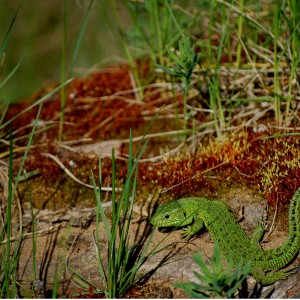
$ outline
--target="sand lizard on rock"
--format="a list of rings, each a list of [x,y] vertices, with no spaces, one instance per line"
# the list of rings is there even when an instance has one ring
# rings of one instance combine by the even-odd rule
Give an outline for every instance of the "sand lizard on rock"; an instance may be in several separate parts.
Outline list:
[[[205,226],[211,234],[213,240],[218,242],[222,254],[227,261],[231,257],[236,266],[241,260],[245,263],[250,260],[251,262],[250,273],[254,276],[257,281],[263,285],[271,284],[278,280],[286,278],[294,272],[294,268],[281,269],[287,266],[295,257],[298,254],[300,246],[300,187],[291,200],[289,212],[289,232],[287,240],[277,248],[263,251],[259,243],[263,234],[263,230],[256,230],[250,239],[230,212],[230,208],[223,202],[218,200],[208,200],[204,198],[186,198],[172,201],[158,208],[150,221],[151,224],[159,227],[184,227],[184,234],[188,237],[196,233]]]

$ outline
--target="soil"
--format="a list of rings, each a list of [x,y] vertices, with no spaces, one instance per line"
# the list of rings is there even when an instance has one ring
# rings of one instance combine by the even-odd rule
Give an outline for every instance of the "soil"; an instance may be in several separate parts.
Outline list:
[[[267,112],[261,120],[252,123],[247,127],[241,125],[252,119],[245,116],[242,121],[237,119],[232,123],[233,129],[219,137],[213,125],[199,130],[201,124],[208,124],[212,119],[203,100],[207,95],[196,87],[191,88],[189,104],[195,109],[194,121],[189,121],[189,128],[196,124],[198,129],[194,137],[186,141],[182,132],[183,97],[179,88],[171,91],[170,85],[161,80],[148,85],[143,91],[143,99],[133,83],[130,69],[126,66],[115,66],[92,74],[88,77],[74,80],[68,87],[68,96],[65,108],[62,140],[58,141],[59,122],[61,105],[59,93],[55,93],[44,102],[37,128],[38,132],[35,136],[23,169],[27,170],[27,179],[19,183],[14,208],[14,235],[18,236],[20,228],[24,228],[26,235],[22,245],[17,277],[22,296],[33,296],[29,292],[34,282],[33,250],[30,202],[33,206],[37,233],[36,244],[36,268],[43,290],[40,294],[36,291],[38,297],[51,295],[56,275],[60,282],[59,295],[66,297],[99,297],[94,288],[85,290],[79,282],[79,273],[91,287],[102,288],[94,237],[96,226],[96,201],[92,186],[91,169],[98,181],[99,163],[101,167],[103,187],[111,187],[112,148],[116,161],[116,186],[121,188],[126,177],[130,128],[133,136],[133,151],[137,150],[138,146],[152,119],[156,118],[148,133],[149,143],[139,163],[138,184],[130,235],[132,239],[147,236],[150,230],[149,218],[157,205],[175,198],[194,196],[223,200],[231,207],[235,216],[249,235],[265,212],[265,206],[270,205],[267,223],[269,228],[275,223],[275,228],[262,243],[264,249],[279,247],[288,235],[287,209],[289,201],[300,183],[300,168],[284,164],[280,154],[285,148],[284,159],[291,162],[299,146],[299,137],[291,135],[286,135],[277,140],[271,137],[281,132],[270,120],[273,114]],[[147,275],[143,281],[126,292],[123,298],[187,298],[183,291],[172,286],[173,282],[195,280],[194,270],[198,268],[190,254],[200,250],[208,262],[212,254],[213,244],[208,231],[188,241],[177,231],[169,235],[155,230],[150,250],[163,240],[162,245],[171,245],[146,261],[140,272]],[[29,134],[38,110],[37,105],[12,122],[15,154],[14,159],[14,175],[18,172],[27,139],[19,139]],[[299,271],[284,281],[276,282],[272,296],[283,297],[296,297],[300,292],[297,282],[300,276]],[[6,116],[7,121],[55,87],[49,86],[23,103],[11,106]],[[104,226],[100,223],[99,231],[101,256],[104,261],[104,268],[107,263],[107,239]],[[111,191],[102,191],[103,197],[108,216],[110,212]],[[7,192],[3,183],[1,210],[5,213]],[[272,162],[280,164],[282,173],[270,174]],[[140,65],[141,77],[149,72],[149,65]],[[254,279],[248,278],[249,292],[254,288]],[[261,298],[269,293],[270,287],[265,287],[261,293]],[[271,178],[270,186],[263,178]],[[291,125],[288,132],[294,132]],[[299,263],[299,257],[292,265]]]
[[[57,270],[60,283],[60,294],[69,297],[99,295],[94,291],[87,293],[79,283],[76,274],[78,273],[94,287],[101,287],[98,265],[98,261],[94,237],[96,228],[95,219],[96,208],[78,210],[74,209],[68,211],[64,210],[54,212],[40,209],[35,218],[38,225],[38,233],[36,241],[36,260],[39,277],[43,280],[46,295],[51,295],[56,271]],[[196,278],[192,271],[200,269],[193,260],[191,254],[200,250],[208,263],[213,253],[213,242],[208,232],[204,233],[189,240],[184,239],[179,231],[169,234],[157,231],[156,230],[150,248],[151,250],[160,242],[162,247],[168,245],[168,247],[151,258],[143,266],[138,274],[146,274],[147,281],[140,286],[136,286],[123,295],[124,298],[187,298],[181,289],[175,289],[171,283],[185,281],[195,281]],[[253,195],[253,191],[243,187],[243,188],[236,187],[227,190],[227,194],[222,193],[225,199],[235,194],[235,198],[230,198],[235,205],[234,209],[237,219],[241,220],[239,207],[245,206],[245,211],[243,219],[240,224],[250,236],[264,210],[266,203],[259,195]],[[19,272],[18,276],[19,282],[24,289],[30,287],[33,281],[32,237],[30,234],[23,242],[22,251],[18,268]],[[275,230],[262,243],[264,249],[274,248],[282,244],[287,236],[286,216],[282,215],[277,221]],[[299,294],[298,281],[300,277],[299,272],[290,276],[286,282],[281,282],[274,285],[276,295],[283,297],[289,297]],[[135,213],[132,220],[130,236],[134,237],[138,231],[139,238],[149,234],[149,227],[148,218],[141,219],[140,213]],[[104,226],[100,223],[99,231],[101,256],[104,262],[104,268],[107,264],[107,248],[108,244]],[[248,293],[254,288],[254,279],[248,278]],[[270,287],[265,287],[261,295],[268,292]],[[293,263],[294,267],[300,263],[299,258]],[[29,212],[23,215],[24,221]],[[274,215],[274,211],[269,214]]]

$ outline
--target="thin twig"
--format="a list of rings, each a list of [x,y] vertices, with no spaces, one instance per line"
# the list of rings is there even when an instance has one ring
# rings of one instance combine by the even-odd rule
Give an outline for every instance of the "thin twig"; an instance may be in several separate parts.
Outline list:
[[[42,153],[41,155],[49,158],[53,160],[62,168],[64,172],[76,182],[88,188],[94,189],[94,186],[92,185],[87,184],[81,181],[76,177],[71,172],[57,157],[49,153]],[[112,191],[112,188],[110,187],[101,187],[101,190],[104,191]],[[116,191],[120,191],[123,189],[121,188],[116,188]],[[99,189],[99,187],[95,187],[98,189]]]
[[[249,175],[242,173],[235,165],[234,167],[240,175],[250,178],[255,176],[255,174],[251,175]]]
[[[245,45],[243,41],[239,35],[237,31],[236,32],[236,33],[240,42],[242,45],[247,57],[251,64],[253,69],[255,72],[257,77],[258,77],[261,84],[263,87],[263,83],[262,79],[259,74],[250,56],[246,46]]]
[[[275,224],[277,216],[278,208],[278,196],[276,199],[276,203],[275,210],[272,221],[270,228],[268,232],[264,237],[262,241],[262,242],[266,240],[274,230],[275,228]]]
[[[24,239],[25,238],[29,238],[34,234],[47,234],[51,232],[53,232],[54,229],[59,229],[57,228],[61,226],[61,224],[57,224],[59,225],[56,225],[47,229],[41,230],[34,232],[23,234],[21,236],[17,237],[12,237],[10,238],[10,242],[12,242],[20,238]],[[5,240],[3,240],[0,244],[5,244],[7,243],[7,239]]]
[[[203,171],[199,174],[196,174],[192,176],[192,177],[185,180],[179,183],[168,188],[163,188],[161,191],[161,193],[164,193],[182,184],[195,178],[201,176],[199,175],[203,175],[203,174],[220,167],[221,166],[225,164],[226,164],[230,163],[227,161],[225,161],[211,168],[207,169]]]
[[[103,121],[96,126],[94,127],[85,134],[84,133],[84,138],[87,138],[96,131],[98,130],[105,125],[113,120],[120,114],[125,110],[129,108],[134,104],[132,102],[125,107],[123,107],[113,113]]]

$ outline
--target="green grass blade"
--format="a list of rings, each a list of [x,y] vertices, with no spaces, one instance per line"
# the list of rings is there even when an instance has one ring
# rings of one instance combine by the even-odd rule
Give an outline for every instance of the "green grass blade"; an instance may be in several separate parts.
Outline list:
[[[14,248],[12,257],[11,262],[11,280],[10,278],[12,293],[12,298],[17,298],[18,296],[18,292],[17,283],[18,285],[17,278],[17,274],[19,261],[21,253],[21,247],[23,239],[23,235],[25,231],[25,229],[24,227],[19,238],[17,238],[14,242],[15,247]]]
[[[104,223],[107,235],[108,235],[108,239],[111,239],[111,232],[109,226],[108,220],[105,214],[103,207],[102,207],[100,195],[101,191],[101,187],[98,188],[95,181],[94,175],[91,171],[92,181],[92,183],[94,188],[94,192],[96,197],[97,203],[97,210],[99,210],[101,215],[102,220]]]
[[[71,276],[72,280],[76,281],[78,283],[84,288],[88,291],[90,286],[96,289],[96,285],[95,287],[91,282],[87,280],[80,274],[70,267],[67,268],[72,272]]]
[[[14,25],[18,14],[23,2],[23,0],[21,0],[14,15],[9,27],[7,31],[3,41],[1,45],[0,52],[0,62],[1,60],[3,55],[8,41],[10,35],[13,27]]]
[[[64,26],[63,27],[63,40],[61,54],[61,69],[60,76],[62,84],[65,80],[66,76],[66,63],[67,43],[67,0],[64,0],[63,21]],[[65,108],[67,97],[67,91],[66,93],[67,86],[63,86],[60,91],[60,95],[61,107],[60,117],[58,133],[58,140],[60,141],[62,140],[63,128],[64,118]]]
[[[46,95],[41,98],[37,101],[17,114],[9,120],[0,126],[0,129],[2,129],[9,125],[10,124],[15,120],[26,112],[30,110],[34,107],[41,104],[43,102],[52,95],[58,91],[64,86],[70,83],[73,79],[70,79],[68,80],[54,89]]]
[[[200,298],[211,298],[206,294],[198,290],[199,286],[196,284],[192,282],[185,282],[181,283],[176,283],[175,282],[174,287],[183,289],[185,293],[189,295],[190,297],[195,299]],[[202,287],[204,291],[205,288]],[[201,289],[201,286],[200,287]]]
[[[0,89],[10,80],[19,68],[21,64],[21,60],[13,69],[5,78],[0,84]]]
[[[125,210],[129,212],[128,213],[126,212],[125,218],[128,220],[122,224],[121,233],[121,238],[123,246],[123,251],[119,253],[119,259],[123,259],[123,262],[120,261],[124,266],[121,271],[120,282],[121,280],[120,287],[122,288],[124,283],[124,279],[127,277],[128,273],[132,273],[134,269],[127,270],[128,263],[129,265],[132,258],[131,255],[132,254],[129,250],[129,240],[130,228],[131,224],[130,221],[132,217],[133,207],[135,196],[137,180],[137,168],[136,170],[135,177],[133,183],[131,190],[132,190],[131,195],[130,193],[128,197],[129,203],[126,201],[125,206]]]
[[[37,125],[41,111],[42,107],[42,105],[40,104],[35,121],[31,132],[27,143],[26,149],[22,158],[19,170],[17,176],[15,180],[14,191],[14,193],[16,189],[20,178],[23,170],[23,166],[30,148],[30,146],[32,142],[33,136],[34,136]]]
[[[120,260],[117,258],[120,257],[120,250],[123,249],[122,241],[122,237],[120,234],[120,239],[118,248],[117,249],[116,242],[119,225],[121,208],[122,208],[122,197],[121,197],[117,206],[116,200],[116,196],[115,192],[112,198],[112,218],[111,233],[111,237],[109,240],[109,246],[108,269],[108,282],[110,298],[114,298],[117,296],[118,284],[118,274],[120,267]],[[114,149],[112,149],[112,184],[113,190],[115,190],[116,170],[115,166],[115,162]]]
[[[9,107],[9,103],[5,104],[5,105],[2,111],[0,119],[0,126],[2,124],[4,119]]]
[[[9,281],[10,283],[11,267],[10,253],[11,251],[11,241],[10,243],[11,235],[11,223],[13,195],[14,195],[13,188],[13,144],[12,129],[10,129],[9,150],[10,155],[9,156],[9,170],[8,193],[7,203],[6,222],[6,239],[7,239],[5,264],[4,271],[4,278],[3,285],[1,289],[0,297],[3,298],[3,297],[6,290],[6,295],[5,295],[7,298],[11,298],[10,291],[10,286]]]
[[[72,77],[74,65],[78,55],[80,46],[83,38],[87,23],[91,10],[94,0],[90,0],[90,2],[87,10],[84,17],[77,40],[76,44],[72,58],[71,65],[71,75]]]
[[[101,199],[102,174],[101,167],[101,157],[99,154],[99,163],[98,167],[99,171],[98,176],[99,176],[99,180],[98,182],[99,188],[97,187],[93,173],[94,172],[91,172],[92,176],[93,185],[97,203],[96,224],[96,230],[95,234],[97,255],[98,268],[101,280],[102,281],[103,291],[107,299],[109,297],[108,290],[108,281],[107,276],[105,272],[101,258],[99,244],[100,246],[99,229],[99,213],[105,226],[106,234],[108,237],[108,239],[110,239],[111,233],[107,219],[102,206]]]
[[[141,78],[137,69],[134,59],[129,50],[129,48],[123,36],[122,29],[118,15],[118,10],[116,4],[114,0],[110,0],[108,1],[109,5],[109,8],[113,15],[113,24],[110,20],[107,13],[107,2],[103,0],[98,0],[98,1],[103,12],[108,25],[110,28],[112,32],[117,43],[122,50],[126,58],[134,76],[137,86],[139,89],[139,95],[142,99],[143,93],[143,91],[141,82]]]
[[[37,236],[36,231],[34,214],[33,207],[31,192],[28,184],[26,175],[26,171],[24,171],[25,182],[27,191],[28,191],[28,195],[30,203],[31,218],[31,222],[32,240],[32,250],[33,268],[33,275],[34,280],[38,279],[37,276],[36,254],[36,238]]]
[[[211,273],[210,272],[203,258],[203,257],[199,250],[197,253],[192,255],[192,256],[194,260],[201,269],[205,276],[207,276]]]
[[[151,242],[152,242],[155,231],[153,230],[151,233],[150,237],[148,239],[147,243],[144,248],[137,261],[134,265],[132,269],[126,275],[121,283],[121,294],[125,292],[130,286],[135,284],[144,276],[143,274],[135,278],[136,276],[138,271],[144,263],[150,256],[150,254],[147,255]]]
[[[165,4],[168,10],[169,14],[171,17],[180,35],[178,35],[183,37],[185,36],[184,32],[178,23],[176,17],[175,17],[172,9],[168,0],[165,0]]]

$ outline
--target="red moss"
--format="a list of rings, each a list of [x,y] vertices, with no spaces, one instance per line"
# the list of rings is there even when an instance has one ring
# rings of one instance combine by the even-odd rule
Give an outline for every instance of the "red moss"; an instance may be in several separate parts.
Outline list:
[[[266,199],[268,203],[269,204],[273,206],[286,207],[290,202],[297,189],[299,188],[300,184],[300,168],[298,168],[294,170],[289,170],[289,175],[284,178],[278,179],[274,179],[274,184],[276,188],[272,189],[272,190],[267,192],[266,195]]]
[[[218,180],[223,181],[229,178],[234,181],[250,184],[257,189],[262,186],[262,180],[264,176],[263,169],[270,168],[276,151],[282,152],[286,150],[286,145],[294,145],[298,148],[297,137],[289,136],[275,137],[263,140],[261,136],[274,136],[276,130],[271,130],[260,133],[253,132],[252,128],[248,128],[244,134],[232,135],[229,139],[218,143],[212,137],[202,140],[203,146],[203,151],[196,152],[192,157],[170,158],[160,164],[140,164],[139,176],[141,184],[152,185],[159,185],[177,197],[195,193],[204,187],[211,186],[209,176],[213,176],[214,181]],[[126,65],[116,68],[105,69],[101,72],[94,73],[86,78],[76,79],[68,86],[68,96],[65,109],[64,120],[63,140],[73,140],[87,137],[97,140],[123,138],[128,138],[129,128],[136,129],[145,124],[144,115],[151,116],[164,104],[171,104],[175,102],[177,111],[181,113],[183,106],[181,93],[176,94],[176,101],[171,97],[165,97],[161,90],[151,87],[145,88],[143,102],[136,101],[134,92],[130,92],[125,95],[114,95],[118,92],[128,91],[133,88],[129,74],[130,70]],[[98,176],[98,158],[76,153],[58,148],[55,142],[58,136],[58,125],[60,116],[61,102],[59,93],[56,93],[43,103],[38,129],[51,125],[50,129],[35,135],[33,143],[41,145],[29,151],[29,156],[25,163],[26,170],[37,170],[47,179],[55,178],[64,172],[52,159],[42,156],[42,152],[52,153],[64,164],[68,167],[71,160],[77,166],[71,170],[77,178],[91,185],[90,169]],[[299,178],[299,170],[286,167],[278,161],[282,172],[290,175],[271,178],[273,185],[266,195],[269,204],[274,205],[274,199],[278,199],[280,203],[285,203],[291,196],[291,188],[300,184],[295,178]],[[32,127],[28,126],[35,119],[38,107],[34,107],[12,123],[13,128],[17,129],[13,137],[19,137],[31,132]],[[175,129],[174,123],[157,120],[152,128],[153,132]],[[28,107],[28,103],[11,105],[6,116],[6,121]],[[103,159],[102,164],[103,180],[110,180],[111,172],[111,159]],[[156,155],[161,139],[150,140],[145,156]],[[117,160],[117,173],[118,179],[125,179],[127,172],[126,162]],[[51,86],[32,96],[31,101],[35,101],[45,95],[55,87]],[[149,65],[138,62],[137,66],[143,77],[149,73]],[[206,121],[210,116],[198,113],[196,117],[198,122]],[[293,152],[287,151],[284,160],[289,161],[293,160]],[[128,153],[128,145],[124,144],[120,150],[122,155]],[[26,143],[26,139],[18,141],[18,147]],[[134,143],[133,147],[135,152],[138,143]],[[157,123],[160,127],[157,131]],[[161,116],[166,112],[162,111]],[[200,104],[195,102],[195,106]]]
[[[235,135],[234,139],[229,139],[229,142],[218,143],[216,150],[213,145],[206,145],[204,140],[203,149],[208,149],[212,146],[211,151],[195,153],[194,157],[178,158],[172,157],[161,163],[157,164],[150,164],[140,168],[140,178],[146,184],[150,182],[163,188],[176,197],[195,194],[204,187],[211,187],[209,177],[213,176],[214,181],[228,182],[229,177],[233,181],[247,184],[258,190],[262,187],[264,177],[267,175],[261,171],[265,168],[267,171],[275,161],[271,158],[275,156],[275,152],[285,153],[284,160],[277,162],[280,167],[280,177],[275,172],[272,178],[272,187],[266,191],[265,197],[270,205],[275,206],[278,198],[278,205],[284,206],[291,198],[295,190],[300,184],[300,172],[299,167],[295,167],[291,168],[288,164],[293,158],[293,151],[287,151],[287,145],[297,148],[299,140],[296,136],[282,136],[279,141],[278,138],[262,139],[263,136],[274,136],[274,131],[259,133],[255,133],[249,128],[246,135]],[[237,147],[233,144],[240,145]]]
[[[76,79],[68,86],[68,96],[65,107],[63,140],[69,140],[80,139],[89,132],[88,137],[99,139],[105,139],[110,138],[122,133],[123,128],[136,128],[143,120],[141,113],[142,109],[140,104],[129,104],[124,99],[113,98],[101,99],[98,97],[108,97],[117,92],[132,89],[132,87],[129,76],[129,70],[126,66],[122,68],[117,68],[104,72],[91,74],[87,79]],[[47,139],[54,140],[58,137],[58,124],[61,107],[60,93],[56,93],[43,103],[43,107],[40,116],[40,125],[48,121],[55,121],[50,125],[54,126],[41,135],[37,135],[36,142],[45,142]],[[12,123],[12,127],[19,130],[15,137],[19,137],[30,133],[32,128],[28,124],[32,123],[36,117],[38,107],[35,107],[30,110],[18,118]],[[25,110],[30,104],[27,102],[22,104],[15,104],[11,106],[6,115],[5,121],[9,120],[18,113]],[[33,96],[30,103],[44,96],[50,89],[44,90]],[[126,94],[126,98],[134,100],[134,94]],[[110,119],[116,112],[120,112],[117,115]]]

